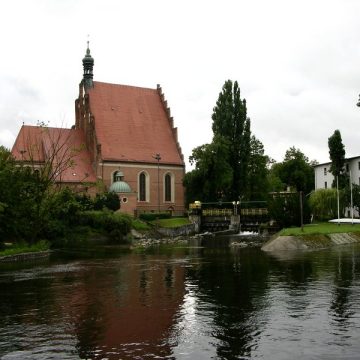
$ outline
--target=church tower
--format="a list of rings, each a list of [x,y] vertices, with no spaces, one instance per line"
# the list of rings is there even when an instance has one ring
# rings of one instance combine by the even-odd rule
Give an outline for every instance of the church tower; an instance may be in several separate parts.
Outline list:
[[[94,60],[91,55],[90,53],[89,44],[89,40],[87,43],[87,47],[86,54],[82,61],[83,63],[83,68],[84,70],[83,75],[84,87],[87,88],[93,87],[93,72]]]

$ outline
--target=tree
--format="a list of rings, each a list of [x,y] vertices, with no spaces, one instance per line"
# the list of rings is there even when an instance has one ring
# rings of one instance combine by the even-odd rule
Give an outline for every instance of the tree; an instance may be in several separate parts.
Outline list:
[[[280,163],[274,164],[272,168],[273,175],[279,178],[284,185],[283,191],[288,187],[289,187],[297,191],[302,191],[306,194],[310,193],[314,188],[314,170],[312,164],[306,156],[298,149],[291,147],[286,152],[284,157],[284,161]]]
[[[222,161],[227,161],[232,171],[232,177],[229,190],[225,196],[228,200],[238,199],[241,195],[245,195],[248,182],[248,167],[250,155],[250,139],[251,135],[250,126],[250,120],[247,116],[246,100],[241,100],[240,95],[240,89],[236,80],[233,84],[232,80],[227,80],[224,85],[213,110],[212,118],[213,122],[212,129],[214,134],[214,138],[222,137],[228,145],[228,154]]]
[[[192,202],[196,200],[200,200],[206,202],[224,200],[224,196],[228,191],[231,185],[232,174],[232,170],[226,159],[228,155],[228,144],[220,135],[219,137],[215,136],[212,143],[202,145],[194,149],[189,159],[191,164],[195,164],[195,169],[184,176],[184,184],[187,190],[187,201]]]
[[[267,196],[269,185],[267,176],[269,171],[267,167],[269,161],[269,157],[264,154],[264,147],[262,143],[252,134],[250,141],[250,152],[248,168],[248,185],[246,197],[249,200],[265,200]]]
[[[314,217],[318,220],[326,221],[330,219],[337,218],[337,193],[336,189],[319,189],[311,193],[309,200],[311,211]],[[340,208],[343,209],[344,207],[344,192],[340,190]]]
[[[360,186],[357,184],[353,183],[352,186],[352,192],[351,190],[349,182],[347,182],[345,188],[343,189],[344,195],[344,203],[346,207],[351,208],[351,191],[352,193],[352,203],[354,208],[359,212],[360,208]]]
[[[333,135],[329,137],[328,142],[329,152],[331,161],[330,172],[334,175],[333,187],[336,187],[337,178],[339,183],[339,188],[343,188],[346,182],[346,178],[344,173],[345,157],[345,148],[342,142],[341,134],[339,130],[335,130]]]

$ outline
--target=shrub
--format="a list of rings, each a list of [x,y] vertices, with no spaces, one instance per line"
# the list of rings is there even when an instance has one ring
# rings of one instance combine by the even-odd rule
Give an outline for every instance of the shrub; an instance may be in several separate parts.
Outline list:
[[[129,215],[118,213],[114,213],[110,211],[86,211],[80,213],[79,218],[79,224],[91,227],[105,232],[109,236],[112,241],[121,242],[123,241],[126,234],[130,231],[131,227],[131,219]]]
[[[105,192],[101,194],[96,194],[96,196],[94,200],[94,210],[101,210],[104,208],[115,211],[119,209],[120,209],[120,200],[118,196],[115,192]]]
[[[164,212],[162,213],[141,213],[139,216],[140,219],[146,221],[153,221],[157,219],[167,219],[171,218],[171,213],[169,212]]]

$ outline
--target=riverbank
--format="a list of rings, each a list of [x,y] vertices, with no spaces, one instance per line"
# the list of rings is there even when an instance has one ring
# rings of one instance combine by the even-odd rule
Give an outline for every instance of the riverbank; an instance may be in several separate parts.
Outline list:
[[[268,252],[276,251],[307,250],[324,248],[328,248],[334,246],[350,244],[356,243],[360,243],[360,233],[356,233],[352,232],[348,233],[342,233],[337,233],[322,234],[302,235],[294,235],[276,236],[271,239],[262,246],[261,250]]]
[[[50,250],[45,250],[47,251],[43,251],[31,252],[21,253],[4,256],[0,256],[0,263],[16,262],[21,261],[25,261],[41,259],[45,258],[49,256],[51,252]]]

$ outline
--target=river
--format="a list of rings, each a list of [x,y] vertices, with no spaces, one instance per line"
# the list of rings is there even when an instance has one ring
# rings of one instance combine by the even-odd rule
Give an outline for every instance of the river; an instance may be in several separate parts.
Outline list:
[[[30,263],[0,265],[0,359],[42,360],[47,359],[249,359],[360,359],[360,246],[352,245],[314,251],[277,253],[272,255],[261,251],[259,247],[217,248],[203,248],[184,246],[157,248],[128,252],[117,248],[93,249],[85,252],[55,253],[49,259]]]

